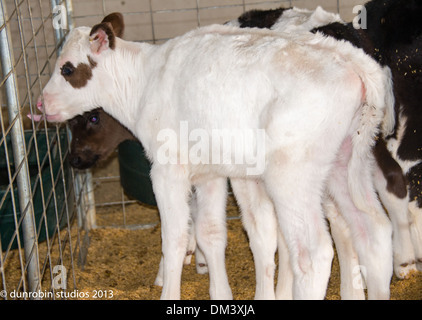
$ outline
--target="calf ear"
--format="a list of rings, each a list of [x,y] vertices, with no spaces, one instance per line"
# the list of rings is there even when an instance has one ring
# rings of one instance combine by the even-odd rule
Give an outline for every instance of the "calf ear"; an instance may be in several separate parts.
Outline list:
[[[102,20],[102,24],[104,22],[109,22],[112,26],[115,36],[121,38],[123,37],[124,29],[124,22],[123,15],[120,13],[116,12],[108,15]]]
[[[115,49],[115,39],[116,37],[113,30],[112,25],[108,22],[103,22],[96,25],[91,29],[90,36],[90,47],[93,54],[99,54],[104,51],[108,49]]]
[[[101,23],[96,25],[92,28],[90,33],[91,51],[94,53],[98,54],[105,50],[115,48],[115,37],[123,37],[124,25],[123,15],[119,13],[115,12],[108,15],[103,19]]]

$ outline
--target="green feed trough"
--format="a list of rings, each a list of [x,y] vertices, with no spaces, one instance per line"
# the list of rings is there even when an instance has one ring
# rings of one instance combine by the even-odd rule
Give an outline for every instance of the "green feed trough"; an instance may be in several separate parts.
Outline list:
[[[127,195],[141,202],[149,205],[156,206],[156,202],[152,187],[152,183],[150,177],[150,173],[151,165],[148,159],[146,158],[144,150],[141,144],[136,141],[126,140],[119,145],[118,152],[121,184]]]
[[[68,221],[68,214],[73,215],[73,197],[69,196],[73,189],[71,170],[67,161],[63,160],[63,170],[61,166],[61,158],[64,159],[68,148],[68,142],[65,130],[60,130],[60,148],[59,148],[56,130],[48,129],[48,135],[49,145],[47,141],[47,136],[44,131],[37,133],[36,137],[38,149],[38,162],[32,131],[25,131],[26,146],[28,151],[28,164],[30,175],[33,198],[35,222],[39,242],[45,241],[47,236],[52,237],[58,229],[65,227]],[[13,183],[13,188],[9,188],[10,181],[7,169],[8,164],[6,160],[5,145],[4,142],[0,147],[0,228],[2,251],[6,250],[10,246],[11,250],[18,247],[17,234],[19,234],[21,245],[23,245],[22,218],[16,182]],[[6,140],[8,151],[10,168],[13,176],[15,168],[13,161],[12,145],[9,135]],[[49,149],[51,157],[51,165],[47,154]],[[40,165],[42,175],[38,174]],[[13,206],[12,192],[15,200]],[[66,211],[66,198],[68,207]]]

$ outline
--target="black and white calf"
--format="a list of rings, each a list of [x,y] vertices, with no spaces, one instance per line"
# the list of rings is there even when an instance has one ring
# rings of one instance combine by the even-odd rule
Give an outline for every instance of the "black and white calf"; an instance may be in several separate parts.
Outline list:
[[[402,279],[417,266],[422,271],[422,195],[421,191],[422,133],[420,129],[422,125],[422,108],[420,102],[422,98],[422,94],[419,87],[422,82],[422,22],[419,18],[422,14],[422,2],[415,0],[372,0],[365,5],[367,16],[367,29],[354,29],[351,23],[342,25],[335,23],[315,30],[332,36],[338,39],[345,39],[362,48],[384,66],[391,68],[394,86],[396,121],[396,126],[393,134],[385,137],[377,145],[375,151],[380,169],[376,175],[377,190],[384,205],[388,210],[394,229],[394,267],[396,275]]]
[[[415,260],[418,269],[422,271],[422,162],[422,93],[420,89],[422,82],[422,22],[420,18],[422,14],[422,2],[415,0],[407,1],[400,0],[396,1],[387,1],[384,7],[380,1],[374,1],[368,4],[368,19],[377,19],[381,16],[381,23],[375,25],[368,21],[368,33],[371,39],[375,44],[380,61],[391,68],[394,84],[394,90],[396,101],[397,124],[393,135],[386,137],[387,147],[394,158],[400,165],[406,177],[408,190],[408,195],[403,198],[403,204],[399,206],[401,215],[407,216],[410,227],[410,233],[414,250],[413,255],[409,243],[409,259],[402,262],[411,265]],[[393,197],[392,201],[396,202],[400,197]],[[407,225],[400,225],[398,227],[404,229]]]
[[[187,245],[187,231],[189,215],[188,194],[194,184],[198,203],[198,217],[195,224],[198,243],[206,255],[210,276],[210,298],[232,298],[224,264],[225,237],[219,237],[225,229],[225,192],[226,178],[259,188],[253,195],[267,197],[273,202],[281,230],[289,251],[294,277],[293,298],[323,298],[329,278],[333,250],[321,206],[325,183],[333,169],[348,180],[338,195],[349,197],[367,215],[358,217],[365,220],[361,236],[368,248],[368,293],[371,298],[388,298],[391,273],[391,227],[379,204],[371,182],[373,155],[371,151],[381,123],[385,134],[389,134],[394,124],[391,85],[388,70],[383,69],[360,50],[351,45],[318,35],[282,35],[263,30],[244,30],[228,26],[215,25],[198,29],[159,45],[123,41],[114,35],[112,24],[122,25],[121,18],[111,23],[101,23],[91,28],[82,27],[71,30],[50,80],[44,89],[38,106],[50,121],[62,121],[100,105],[133,132],[142,143],[153,163],[151,175],[161,217],[164,281],[162,298],[179,298],[181,271]],[[265,132],[263,141],[252,135],[232,136],[234,145],[243,144],[243,161],[233,149],[229,152],[211,144],[209,150],[201,149],[204,161],[194,162],[191,157],[200,138],[191,136],[184,142],[181,132],[187,128],[188,132],[210,137],[218,130]],[[250,170],[250,158],[263,151],[264,163],[256,164],[260,170]],[[211,162],[211,155],[216,155],[220,161]],[[379,260],[386,261],[383,266],[376,265]]]

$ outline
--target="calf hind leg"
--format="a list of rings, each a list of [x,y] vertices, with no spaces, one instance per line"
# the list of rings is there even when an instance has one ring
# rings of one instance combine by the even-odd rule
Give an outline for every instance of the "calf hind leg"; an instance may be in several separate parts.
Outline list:
[[[256,274],[256,286],[255,299],[275,299],[274,288],[275,252],[277,248],[277,222],[272,202],[268,196],[261,180],[231,179],[232,188],[241,210],[243,224],[249,236],[250,247],[254,258]]]
[[[206,262],[205,257],[202,251],[198,246],[196,242],[196,238],[195,225],[194,221],[196,220],[198,208],[196,192],[193,192],[191,199],[190,205],[191,217],[192,217],[190,227],[190,238],[189,245],[187,251],[187,258],[189,253],[191,258],[193,253],[195,253],[195,259],[196,269],[198,274],[208,274],[208,267]],[[185,264],[190,264],[190,259],[185,258]]]
[[[321,205],[321,193],[326,172],[320,167],[316,168],[306,163],[297,163],[285,163],[281,166],[267,166],[265,177],[265,182],[268,192],[274,203],[280,227],[290,254],[290,260],[294,277],[293,284],[293,299],[324,299],[330,274],[333,255],[333,249]]]
[[[197,215],[193,217],[195,226],[197,244],[204,254],[207,262],[210,279],[210,295],[211,299],[232,299],[232,294],[229,286],[227,274],[225,267],[225,251],[227,239],[226,222],[226,207],[227,185],[227,179],[223,178],[216,178],[211,180],[195,185],[195,189],[197,202]]]
[[[354,247],[358,254],[359,260],[367,286],[369,299],[388,299],[390,283],[393,270],[392,251],[392,230],[391,223],[387,217],[380,204],[372,185],[372,177],[369,166],[361,170],[360,174],[362,185],[365,189],[366,198],[364,203],[359,203],[359,208],[352,199],[350,190],[354,187],[349,187],[348,180],[348,162],[349,158],[345,157],[337,162],[331,173],[328,188],[350,229],[353,241]]]
[[[340,268],[340,292],[342,300],[365,300],[365,295],[363,289],[359,260],[355,249],[354,248],[350,231],[346,222],[340,214],[332,198],[326,195],[324,202],[324,211],[327,218],[329,220],[331,233],[334,241],[339,262]]]
[[[277,239],[277,246],[279,259],[278,270],[278,276],[276,290],[276,299],[281,300],[291,300],[293,292],[293,277],[294,277],[290,263],[289,252],[283,235],[281,232],[280,228],[278,228]]]

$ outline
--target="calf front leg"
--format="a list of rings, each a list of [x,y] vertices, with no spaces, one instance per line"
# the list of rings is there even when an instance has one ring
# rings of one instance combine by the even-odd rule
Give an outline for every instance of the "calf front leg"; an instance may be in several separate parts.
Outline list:
[[[157,165],[153,164],[151,171],[151,177],[153,184],[153,188],[161,218],[162,249],[163,259],[162,267],[163,273],[163,286],[161,299],[180,299],[180,290],[182,269],[189,237],[188,232],[189,212],[188,197],[191,186],[188,179],[187,171],[183,166],[177,165]]]

